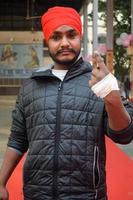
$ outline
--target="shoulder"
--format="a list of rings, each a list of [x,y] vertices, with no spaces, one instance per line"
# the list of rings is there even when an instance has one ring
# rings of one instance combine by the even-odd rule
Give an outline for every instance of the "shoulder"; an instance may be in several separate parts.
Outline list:
[[[92,66],[90,62],[85,60],[83,60],[83,65],[89,68],[90,70],[91,72],[92,70]]]

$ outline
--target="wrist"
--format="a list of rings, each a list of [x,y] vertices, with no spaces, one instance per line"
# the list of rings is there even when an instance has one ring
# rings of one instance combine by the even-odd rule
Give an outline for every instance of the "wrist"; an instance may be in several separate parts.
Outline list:
[[[121,98],[119,90],[112,90],[109,94],[104,97],[103,99],[105,103],[120,103],[121,102]]]
[[[92,89],[95,94],[99,97],[104,98],[108,95],[113,91],[119,91],[119,89],[118,85],[117,80],[113,74],[109,73],[109,74],[105,76],[102,80],[98,82],[94,85],[93,85],[91,89]]]

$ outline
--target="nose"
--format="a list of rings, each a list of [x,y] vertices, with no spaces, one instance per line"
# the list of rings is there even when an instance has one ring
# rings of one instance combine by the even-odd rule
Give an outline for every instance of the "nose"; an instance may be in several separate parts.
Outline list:
[[[70,45],[68,38],[65,36],[63,36],[61,42],[61,47],[69,47]]]

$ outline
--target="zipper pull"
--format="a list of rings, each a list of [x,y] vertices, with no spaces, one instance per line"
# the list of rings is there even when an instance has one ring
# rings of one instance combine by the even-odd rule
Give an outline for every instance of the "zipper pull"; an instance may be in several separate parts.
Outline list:
[[[61,90],[62,82],[61,80],[58,88],[59,92]]]

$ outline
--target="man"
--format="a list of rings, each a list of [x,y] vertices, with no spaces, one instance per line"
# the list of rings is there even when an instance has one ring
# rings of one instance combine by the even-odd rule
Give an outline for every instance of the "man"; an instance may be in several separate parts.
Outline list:
[[[34,72],[31,78],[24,83],[20,92],[13,115],[11,134],[9,138],[7,151],[5,157],[0,173],[0,195],[2,200],[8,199],[8,193],[6,189],[6,184],[12,172],[24,153],[27,151],[26,160],[24,166],[24,200],[31,200],[103,200],[107,199],[105,164],[106,159],[105,140],[105,134],[109,136],[114,141],[123,144],[129,143],[133,137],[133,107],[126,101],[122,101],[119,92],[118,85],[116,79],[108,70],[99,54],[95,52],[94,59],[94,67],[92,71],[90,64],[84,61],[80,55],[82,35],[82,28],[80,16],[74,9],[65,7],[53,7],[46,12],[42,17],[42,23],[43,31],[48,47],[50,55],[54,62],[52,69]]]

